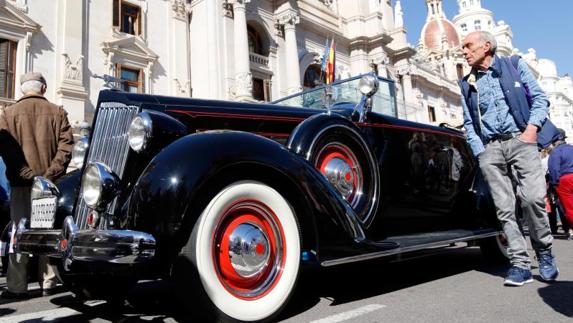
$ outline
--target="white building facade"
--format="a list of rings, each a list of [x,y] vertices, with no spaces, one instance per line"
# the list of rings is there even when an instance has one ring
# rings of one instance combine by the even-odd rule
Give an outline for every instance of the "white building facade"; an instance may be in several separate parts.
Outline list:
[[[491,26],[497,35],[507,41],[499,50],[512,53],[510,26],[494,22],[491,12],[481,8],[480,0],[458,0],[460,12],[451,23],[443,13],[441,0],[417,0],[428,7],[428,17],[416,49],[407,43],[401,0],[97,0],[56,0],[44,1],[22,0],[0,0],[0,100],[7,104],[20,97],[19,76],[28,71],[42,72],[48,81],[47,99],[65,107],[73,125],[92,118],[99,91],[106,86],[105,74],[121,80],[120,85],[126,91],[174,96],[247,101],[269,101],[317,85],[327,39],[336,41],[336,73],[338,79],[373,71],[396,82],[399,117],[434,124],[445,122],[454,125],[461,125],[462,117],[457,79],[463,74],[464,62],[461,56],[460,42],[464,33],[479,28],[475,23],[479,16],[481,26]],[[570,87],[571,79],[557,79],[556,91]],[[568,96],[555,96],[559,102],[568,102],[570,91]],[[464,23],[468,31],[459,31]]]

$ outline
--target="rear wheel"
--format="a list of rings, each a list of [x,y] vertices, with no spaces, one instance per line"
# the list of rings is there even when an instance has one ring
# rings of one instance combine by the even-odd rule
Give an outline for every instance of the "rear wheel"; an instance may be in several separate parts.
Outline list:
[[[277,314],[287,302],[294,289],[300,266],[300,235],[294,211],[286,199],[273,188],[260,182],[248,181],[240,181],[227,186],[212,198],[194,226],[193,232],[182,254],[193,266],[193,271],[178,272],[182,290],[187,291],[183,301],[191,307],[196,308],[195,299],[187,295],[193,286],[188,285],[190,276],[195,275],[200,282],[201,299],[207,302],[208,307],[212,312],[210,316],[220,320],[258,321],[267,320]]]

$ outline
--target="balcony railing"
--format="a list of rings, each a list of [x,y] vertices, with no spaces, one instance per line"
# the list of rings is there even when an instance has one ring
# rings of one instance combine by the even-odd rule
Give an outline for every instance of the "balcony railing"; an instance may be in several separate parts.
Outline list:
[[[251,52],[250,51],[249,56],[250,62],[260,66],[266,69],[269,69],[269,58],[265,56]]]

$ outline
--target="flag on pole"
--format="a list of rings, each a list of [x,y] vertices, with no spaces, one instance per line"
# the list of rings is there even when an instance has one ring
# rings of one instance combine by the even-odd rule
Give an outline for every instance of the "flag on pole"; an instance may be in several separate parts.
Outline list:
[[[327,62],[329,54],[330,47],[328,37],[325,41],[325,46],[324,51],[321,68],[321,73],[322,73],[326,74],[326,70]]]
[[[333,38],[328,49],[328,56],[326,61],[325,72],[325,82],[326,84],[330,84],[334,82],[335,80],[335,71],[336,67],[335,60],[335,54],[336,44]]]

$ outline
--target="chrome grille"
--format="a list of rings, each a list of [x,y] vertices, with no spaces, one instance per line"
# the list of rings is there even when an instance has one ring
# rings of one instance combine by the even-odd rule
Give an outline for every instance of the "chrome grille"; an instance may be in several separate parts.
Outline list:
[[[90,145],[86,164],[93,162],[101,162],[109,166],[120,179],[122,178],[129,150],[128,139],[128,129],[132,119],[139,113],[139,107],[135,106],[128,106],[122,103],[108,102],[100,103],[97,114],[90,141]],[[82,187],[76,206],[76,223],[79,229],[87,229],[87,216],[90,210],[82,199],[83,191]],[[117,202],[117,197],[108,207],[107,212],[113,212]]]

